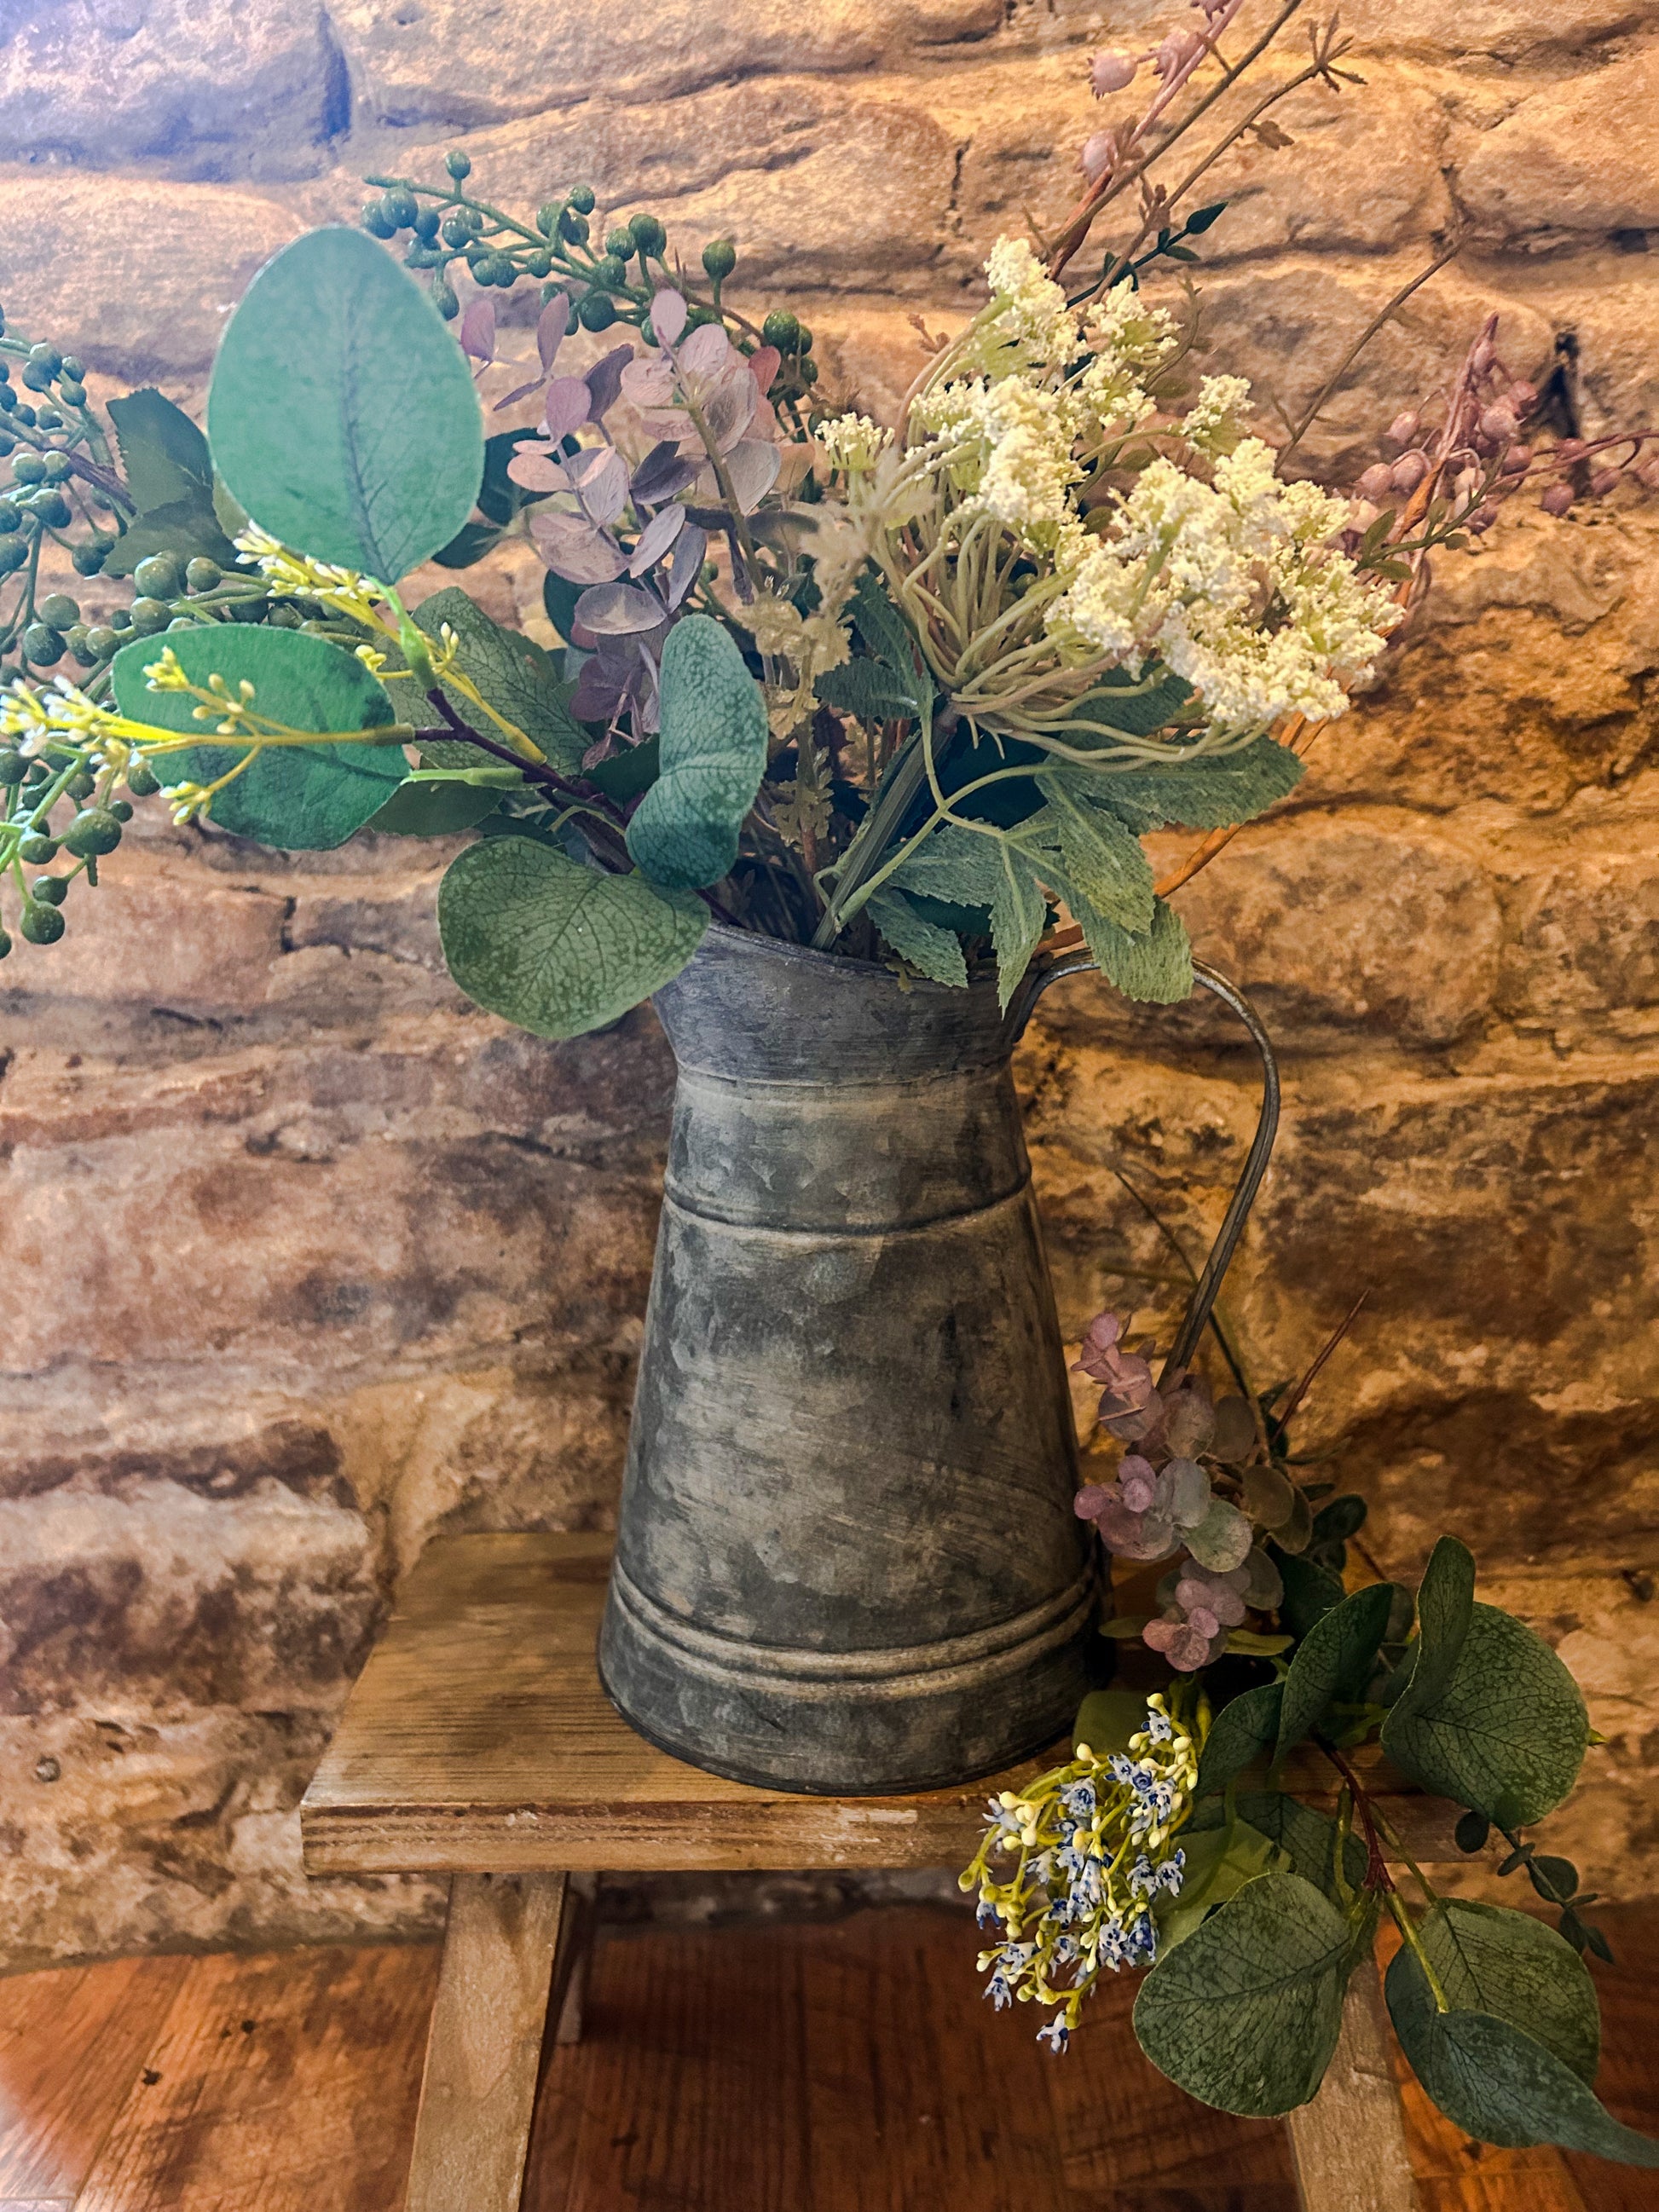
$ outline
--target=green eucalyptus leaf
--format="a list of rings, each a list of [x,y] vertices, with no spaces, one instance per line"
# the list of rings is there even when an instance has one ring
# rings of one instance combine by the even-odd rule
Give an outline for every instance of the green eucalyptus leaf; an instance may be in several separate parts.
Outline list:
[[[501,529],[489,524],[470,521],[465,525],[452,540],[432,556],[435,563],[446,568],[462,569],[477,564],[499,542],[503,533]]]
[[[1268,1790],[1238,1792],[1236,1802],[1237,1815],[1280,1848],[1288,1856],[1290,1869],[1336,1902],[1340,1901],[1334,1877],[1339,1830],[1334,1821],[1284,1790]],[[1214,1793],[1196,1805],[1183,1832],[1206,1832],[1226,1825],[1224,1797]],[[1367,1854],[1362,1843],[1351,1832],[1346,1839],[1343,1863],[1348,1890],[1358,1891],[1367,1870]]]
[[[1569,2028],[1556,2008],[1532,2022],[1532,2032],[1496,2012],[1456,2004],[1441,2013],[1422,1969],[1408,1948],[1401,1948],[1385,1978],[1389,2009],[1401,2045],[1428,2097],[1454,2124],[1475,2139],[1508,2148],[1548,2143],[1643,2167],[1659,2167],[1659,2143],[1612,2118],[1579,2072],[1543,2039],[1545,2027],[1559,2045],[1565,2035],[1583,2056],[1583,2027]],[[1488,1950],[1468,1981],[1457,1968],[1458,1990],[1516,2009],[1534,1968],[1510,1961],[1501,1970]]]
[[[1154,2065],[1192,2095],[1218,2109],[1251,2116],[1278,2116],[1307,2102],[1316,2094],[1336,2046],[1353,1945],[1350,1924],[1317,1889],[1295,1874],[1280,1872],[1251,1880],[1147,1974],[1136,1999],[1133,2020],[1141,2048]]]
[[[609,875],[523,836],[483,838],[461,853],[446,873],[439,895],[439,924],[445,957],[456,983],[473,1001],[540,1036],[570,1037],[614,1021],[677,975],[696,951],[706,926],[707,910],[691,892],[661,888],[640,874]]]
[[[728,873],[737,857],[740,828],[757,797],[767,763],[768,729],[764,701],[729,632],[709,617],[693,614],[673,626],[664,647],[660,672],[659,773],[631,818],[627,834],[628,848],[638,866],[656,882],[682,889],[713,884]]]
[[[604,761],[581,771],[584,779],[618,803],[635,798],[650,787],[659,774],[660,763],[660,740],[655,733],[640,744],[623,744],[620,750]]]
[[[1182,1830],[1183,1875],[1182,1889],[1173,1896],[1163,1892],[1152,1908],[1158,1929],[1160,1959],[1197,1931],[1210,1913],[1249,1882],[1267,1873],[1293,1871],[1289,1855],[1241,1814],[1230,1824],[1194,1832],[1189,1822]]]
[[[369,237],[356,229],[330,227],[305,234],[263,267],[228,323],[216,362],[209,401],[209,433],[215,460],[231,491],[256,524],[295,550],[393,584],[453,538],[471,514],[483,472],[483,436],[478,402],[464,356],[424,291]]]
[[[112,689],[121,712],[132,719],[192,736],[204,729],[189,694],[150,689],[144,672],[170,647],[191,682],[204,688],[216,673],[234,691],[243,680],[253,684],[255,709],[293,729],[319,732],[386,727],[398,721],[397,711],[382,684],[356,657],[314,634],[254,625],[213,624],[137,641],[119,650],[111,663]],[[331,849],[367,824],[403,781],[408,768],[401,745],[343,742],[325,747],[269,746],[211,802],[210,818],[219,828],[279,850]],[[151,765],[164,787],[187,781],[206,784],[235,767],[250,748],[240,740],[198,744],[155,758]]]
[[[966,988],[968,981],[965,958],[957,933],[924,918],[904,891],[884,886],[870,897],[866,909],[885,942],[913,968],[933,981],[954,988]]]
[[[1538,2041],[1588,2084],[1593,2084],[1599,2063],[1601,2032],[1598,2001],[1592,1977],[1577,1950],[1555,1931],[1527,1913],[1461,1899],[1443,1899],[1419,1924],[1419,1939],[1452,2009],[1483,2012],[1509,2021]]]
[[[1308,1735],[1333,1702],[1352,1702],[1359,1697],[1372,1670],[1388,1623],[1395,1586],[1382,1582],[1353,1594],[1321,1617],[1298,1644],[1286,1679],[1274,1757],[1278,1759]]]
[[[1383,1749],[1396,1765],[1432,1795],[1448,1797],[1506,1827],[1526,1826],[1543,1818],[1566,1797],[1576,1781],[1589,1738],[1583,1698],[1567,1668],[1547,1644],[1524,1624],[1497,1608],[1476,1603],[1449,1681],[1440,1696],[1426,1706],[1412,1705],[1410,1686],[1389,1711],[1381,1733]]]
[[[1270,1541],[1266,1548],[1282,1577],[1284,1594],[1279,1610],[1282,1621],[1298,1638],[1306,1635],[1323,1615],[1344,1601],[1346,1593],[1340,1577],[1326,1569]]]
[[[455,835],[476,825],[499,807],[501,789],[478,786],[459,777],[441,776],[428,780],[411,777],[404,781],[364,826],[379,833],[420,837]]]
[[[1292,791],[1305,772],[1302,761],[1287,748],[1265,735],[1236,754],[1200,758],[1184,764],[1147,767],[1092,776],[1100,803],[1111,808],[1137,836],[1167,825],[1209,830],[1250,820]]]
[[[1215,1716],[1201,1754],[1196,1788],[1200,1795],[1223,1788],[1236,1774],[1267,1752],[1278,1737],[1284,1686],[1275,1681],[1251,1689],[1231,1699]]]
[[[568,710],[574,687],[560,676],[551,656],[532,639],[497,623],[459,586],[447,586],[424,599],[412,614],[420,630],[435,640],[447,623],[457,640],[457,667],[499,714],[532,740],[553,767],[566,774],[578,773],[591,739]],[[446,685],[446,695],[460,717],[498,743],[510,744],[510,738],[490,721],[480,720],[477,708],[458,690]],[[438,740],[428,745],[434,759],[460,767],[486,758],[480,750],[465,743]]]
[[[1453,1537],[1442,1536],[1434,1547],[1418,1594],[1419,1636],[1410,1675],[1395,1708],[1409,1711],[1425,1711],[1439,1701],[1450,1686],[1474,1613],[1475,1563],[1469,1549]]]
[[[1130,1738],[1146,1729],[1147,1706],[1145,1696],[1120,1687],[1091,1691],[1082,1700],[1072,1730],[1074,1746],[1086,1744],[1097,1759],[1116,1753],[1127,1753]]]

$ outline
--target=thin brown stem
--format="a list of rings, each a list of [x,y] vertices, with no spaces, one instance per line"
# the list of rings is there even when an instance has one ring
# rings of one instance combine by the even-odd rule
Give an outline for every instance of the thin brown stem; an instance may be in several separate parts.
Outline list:
[[[1444,251],[1396,292],[1366,326],[1318,392],[1292,431],[1289,443],[1279,451],[1279,465],[1296,448],[1359,356],[1394,313],[1425,283],[1461,252],[1468,231],[1459,228]]]

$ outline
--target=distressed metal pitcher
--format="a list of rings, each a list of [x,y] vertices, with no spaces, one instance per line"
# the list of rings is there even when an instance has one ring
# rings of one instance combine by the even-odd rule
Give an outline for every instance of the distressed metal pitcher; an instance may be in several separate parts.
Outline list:
[[[1089,1534],[1073,1511],[1078,1457],[1060,1336],[1011,1069],[1011,1052],[1041,988],[1090,962],[1076,957],[1035,974],[1005,1019],[993,987],[905,986],[889,970],[714,926],[691,963],[654,1000],[679,1066],[668,1166],[599,1664],[611,1698],[642,1735],[706,1770],[774,1788],[837,1794],[907,1790],[959,1782],[1042,1747],[1066,1729],[1085,1688],[1096,1607]],[[1183,1333],[1188,1358],[1267,1156],[1261,1131],[1249,1171]]]

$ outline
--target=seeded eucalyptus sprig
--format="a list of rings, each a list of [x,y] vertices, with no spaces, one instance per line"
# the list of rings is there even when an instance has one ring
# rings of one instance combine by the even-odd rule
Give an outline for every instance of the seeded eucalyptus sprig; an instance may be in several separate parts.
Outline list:
[[[659,218],[646,210],[616,219],[598,240],[593,228],[598,195],[587,184],[577,184],[526,221],[462,189],[472,169],[468,155],[455,150],[446,155],[447,185],[383,174],[365,178],[381,194],[362,209],[363,228],[386,241],[409,233],[405,266],[431,275],[434,301],[447,319],[459,313],[460,302],[449,276],[459,261],[480,288],[509,290],[523,278],[541,281],[545,301],[558,289],[570,294],[576,322],[595,334],[621,325],[631,325],[652,345],[650,308],[656,292],[671,284],[689,302],[688,328],[721,321],[743,351],[775,346],[782,358],[771,397],[785,408],[799,407],[819,378],[810,330],[788,309],[774,311],[759,325],[725,303],[722,290],[737,267],[737,251],[730,240],[714,240],[702,247],[700,279],[668,254],[668,233]]]
[[[76,602],[41,574],[52,547],[62,550],[77,574],[87,578],[100,573],[132,503],[112,462],[107,436],[88,399],[82,362],[49,342],[33,342],[0,317],[0,679],[60,662],[67,653],[83,667],[95,665]]]

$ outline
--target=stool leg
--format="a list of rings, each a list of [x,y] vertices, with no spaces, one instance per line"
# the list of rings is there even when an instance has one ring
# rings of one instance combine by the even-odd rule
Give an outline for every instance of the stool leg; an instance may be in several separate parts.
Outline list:
[[[1407,2152],[1402,2112],[1391,2057],[1389,2026],[1379,1977],[1372,1961],[1362,1960],[1352,1975],[1346,1996],[1340,2039],[1316,2098],[1286,2117],[1303,2212],[1413,2212],[1419,2202]]]
[[[555,1956],[568,1886],[562,1875],[502,1875],[460,1874],[453,1879],[447,1929],[423,2075],[405,2212],[518,2212]]]
[[[554,2026],[556,2048],[579,2045],[582,2036],[584,2003],[596,1928],[598,1877],[591,1873],[569,1875],[555,1965],[550,2012]]]

